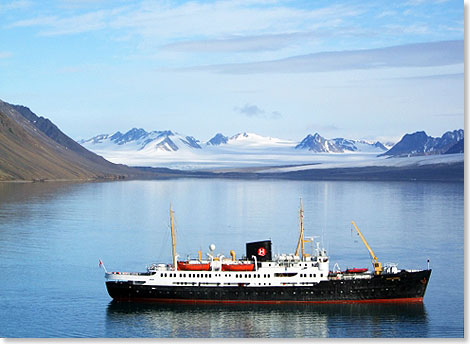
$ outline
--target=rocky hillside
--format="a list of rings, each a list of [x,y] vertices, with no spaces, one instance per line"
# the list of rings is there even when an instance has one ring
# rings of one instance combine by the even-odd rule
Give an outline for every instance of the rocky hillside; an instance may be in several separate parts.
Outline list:
[[[126,166],[113,164],[101,157],[87,150],[66,135],[49,120],[45,118],[36,116],[31,110],[23,106],[12,105],[0,100],[0,180],[73,180],[108,179],[120,179],[140,175],[142,173]]]
[[[389,150],[381,155],[388,156],[406,156],[429,155],[450,153],[448,151],[456,153],[463,153],[463,148],[464,130],[460,129],[459,130],[449,131],[445,133],[440,137],[435,138],[427,135],[424,131],[420,131],[410,134],[404,135],[402,139]],[[451,148],[460,141],[463,141],[454,148]]]

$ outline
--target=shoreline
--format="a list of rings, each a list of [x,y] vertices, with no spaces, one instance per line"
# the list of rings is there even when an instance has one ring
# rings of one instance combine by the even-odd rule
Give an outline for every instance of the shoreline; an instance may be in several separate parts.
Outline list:
[[[381,166],[310,169],[304,170],[280,172],[268,172],[265,167],[263,172],[254,171],[252,167],[239,168],[235,171],[220,171],[208,170],[204,171],[171,169],[162,167],[131,167],[136,170],[136,175],[125,175],[92,178],[74,179],[48,179],[44,178],[27,180],[23,179],[0,180],[0,183],[34,183],[57,182],[98,182],[140,180],[160,180],[180,178],[219,179],[260,180],[273,180],[336,181],[416,181],[439,182],[464,182],[464,162],[449,164],[439,164],[416,166],[397,167]],[[273,166],[273,170],[279,166]]]

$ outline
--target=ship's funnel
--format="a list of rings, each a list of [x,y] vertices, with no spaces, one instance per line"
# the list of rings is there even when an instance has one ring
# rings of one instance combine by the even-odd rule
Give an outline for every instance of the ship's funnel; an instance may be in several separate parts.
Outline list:
[[[262,241],[247,243],[246,246],[246,255],[248,259],[251,259],[254,255],[257,259],[257,261],[271,261],[272,259],[271,246],[271,240],[264,240],[266,241]]]

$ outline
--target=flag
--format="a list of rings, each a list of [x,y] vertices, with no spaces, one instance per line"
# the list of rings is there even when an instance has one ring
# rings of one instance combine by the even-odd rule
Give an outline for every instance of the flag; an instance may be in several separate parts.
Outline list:
[[[103,263],[100,258],[99,263],[99,267],[102,267],[103,265]]]

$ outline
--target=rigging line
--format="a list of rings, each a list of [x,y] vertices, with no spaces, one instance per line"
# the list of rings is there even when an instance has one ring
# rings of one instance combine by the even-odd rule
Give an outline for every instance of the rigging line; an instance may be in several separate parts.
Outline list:
[[[166,221],[162,221],[163,225],[160,227],[165,228],[166,226],[167,230],[164,231],[163,236],[163,240],[161,240],[160,247],[160,248],[156,256],[159,261],[161,261],[164,250],[165,247],[169,247],[171,245],[170,240],[170,235],[169,226]]]

